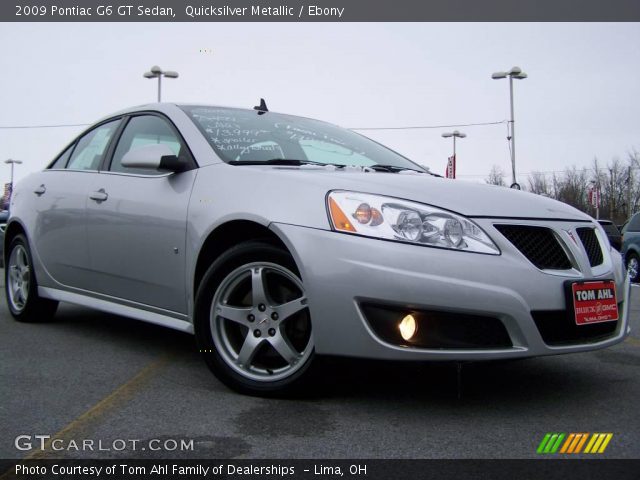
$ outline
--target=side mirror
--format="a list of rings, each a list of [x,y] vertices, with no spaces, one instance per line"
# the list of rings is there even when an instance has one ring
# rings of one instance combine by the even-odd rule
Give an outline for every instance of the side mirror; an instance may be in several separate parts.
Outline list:
[[[163,170],[175,172],[185,171],[186,164],[178,158],[167,144],[149,144],[129,150],[123,157],[121,162],[122,166],[129,168],[133,168],[159,170]]]

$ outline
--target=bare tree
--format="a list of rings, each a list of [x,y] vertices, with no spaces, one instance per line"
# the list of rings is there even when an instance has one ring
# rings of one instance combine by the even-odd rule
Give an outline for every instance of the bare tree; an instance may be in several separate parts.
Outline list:
[[[553,197],[551,186],[547,180],[546,175],[540,172],[532,172],[528,178],[529,190],[530,192],[546,196]]]
[[[549,178],[541,172],[532,172],[527,179],[530,192],[544,195],[569,204],[593,216],[597,215],[596,210],[589,202],[588,189],[598,186],[600,193],[600,214],[602,218],[608,218],[616,223],[621,224],[640,208],[640,152],[633,148],[625,161],[614,157],[606,166],[602,165],[598,159],[594,158],[591,168],[578,168],[574,166]],[[495,172],[499,168],[494,166],[487,181],[489,184],[497,176]]]
[[[587,202],[588,177],[586,168],[580,169],[573,166],[565,172],[563,176],[558,182],[556,194],[556,199],[569,204],[583,211],[587,211],[588,207]]]
[[[488,177],[485,180],[486,183],[493,185],[506,186],[504,179],[505,174],[501,167],[497,165],[493,165]]]

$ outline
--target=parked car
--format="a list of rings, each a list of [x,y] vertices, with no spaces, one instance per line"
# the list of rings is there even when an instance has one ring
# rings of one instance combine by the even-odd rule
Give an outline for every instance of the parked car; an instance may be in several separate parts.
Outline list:
[[[640,282],[640,211],[631,217],[625,224],[622,230],[622,250],[621,250],[628,273],[632,282]]]
[[[609,220],[597,220],[603,228],[607,236],[612,247],[621,252],[622,242],[622,237],[621,233],[616,224]]]
[[[71,142],[44,171],[30,175],[15,187],[5,241],[7,305],[16,321],[33,322],[52,318],[60,301],[71,302],[195,334],[199,351],[215,375],[226,384],[245,393],[269,395],[289,391],[309,381],[311,366],[319,354],[391,360],[490,360],[581,352],[615,345],[628,334],[629,289],[619,252],[611,248],[601,224],[564,203],[516,190],[438,178],[404,157],[356,133],[316,120],[269,112],[264,104],[251,110],[206,106],[158,104],[128,109],[102,119]]]

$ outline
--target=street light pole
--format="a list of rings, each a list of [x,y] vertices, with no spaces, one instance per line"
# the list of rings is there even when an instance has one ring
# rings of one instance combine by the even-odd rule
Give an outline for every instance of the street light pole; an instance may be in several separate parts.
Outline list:
[[[465,138],[467,135],[464,133],[457,130],[452,131],[454,132],[446,132],[442,134],[442,138],[447,138],[452,137],[453,139],[453,154],[455,157],[456,151],[456,138]]]
[[[452,137],[453,139],[453,160],[455,163],[456,159],[456,139],[459,138],[465,138],[467,134],[457,131],[459,130],[455,130],[452,132],[446,132],[442,134],[442,138],[447,138]]]
[[[509,77],[510,101],[510,136],[511,150],[512,178],[512,183],[511,188],[519,188],[516,178],[515,159],[515,131],[514,108],[513,81],[514,78],[519,80],[527,78],[527,74],[522,71],[521,68],[514,66],[509,72],[497,72],[492,74],[492,79],[501,79]]]
[[[161,101],[161,81],[162,77],[171,78],[178,78],[179,74],[174,71],[164,71],[158,66],[153,66],[149,71],[144,73],[142,77],[149,79],[156,78],[158,79],[157,96],[157,100],[159,104]]]

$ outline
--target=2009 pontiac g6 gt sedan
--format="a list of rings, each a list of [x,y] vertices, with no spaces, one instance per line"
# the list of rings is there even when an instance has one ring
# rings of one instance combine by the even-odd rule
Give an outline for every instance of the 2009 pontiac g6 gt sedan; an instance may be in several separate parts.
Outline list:
[[[612,249],[599,223],[576,209],[550,199],[510,189],[439,178],[404,157],[356,133],[320,121],[269,112],[263,102],[254,110],[192,105],[155,104],[125,110],[99,121],[68,145],[44,171],[28,176],[14,189],[5,238],[6,292],[10,311],[16,320],[28,322],[51,319],[59,301],[75,303],[193,333],[206,363],[221,381],[242,392],[267,395],[301,387],[317,354],[396,360],[486,360],[558,354],[599,349],[620,342],[628,332],[629,286],[619,253]]]

